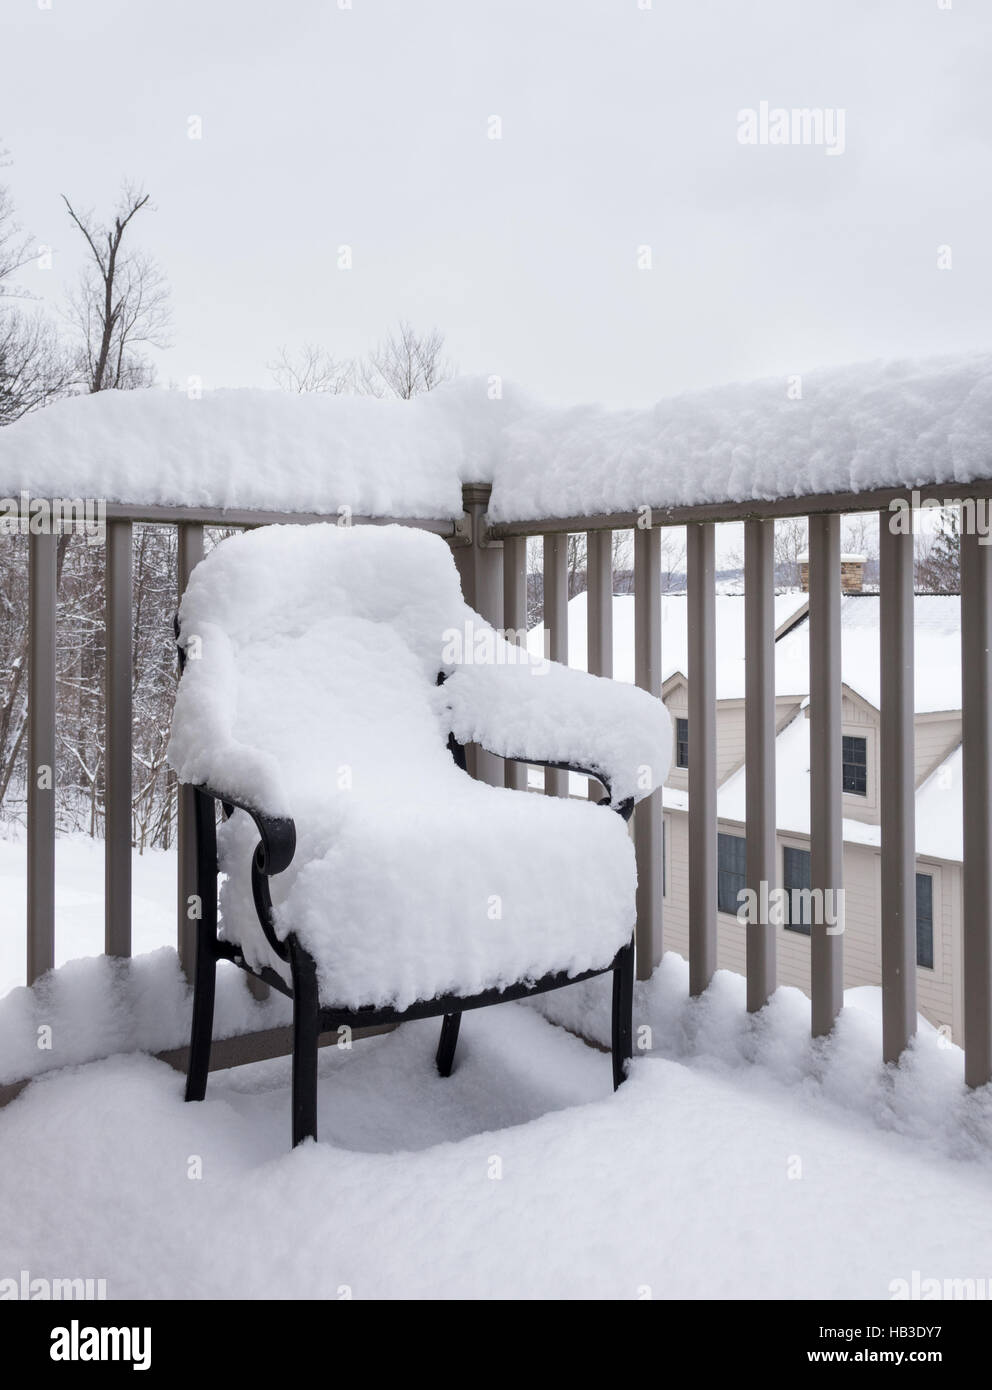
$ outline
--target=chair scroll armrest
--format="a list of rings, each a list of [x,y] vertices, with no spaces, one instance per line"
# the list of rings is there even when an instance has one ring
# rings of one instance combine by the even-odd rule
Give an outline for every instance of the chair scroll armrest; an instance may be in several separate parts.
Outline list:
[[[481,747],[494,755],[522,763],[575,769],[608,785],[611,803],[617,810],[629,797],[635,804],[662,784],[670,766],[671,720],[663,701],[646,691],[550,661],[541,663],[494,634],[495,658],[463,661],[446,673],[435,702],[440,716],[456,740]]]
[[[270,818],[250,812],[260,833],[260,840],[252,860],[251,875],[253,899],[257,915],[268,945],[282,961],[289,961],[289,949],[276,933],[273,907],[269,887],[269,878],[287,869],[295,853],[296,839],[295,824],[291,818]]]
[[[292,818],[271,816],[224,793],[205,787],[197,789],[220,803],[227,817],[236,806],[250,816],[258,830],[260,838],[252,859],[251,870],[252,893],[258,919],[267,943],[280,960],[289,961],[288,947],[276,934],[273,908],[269,887],[269,879],[287,869],[293,860],[296,846],[295,822]]]
[[[256,852],[259,870],[268,877],[284,872],[292,862],[296,846],[296,831],[293,819],[286,817],[271,817],[248,810],[260,834],[260,842]]]
[[[634,809],[634,799],[629,797],[615,804],[612,803],[610,784],[603,772],[574,764],[521,758],[520,761],[534,765],[583,775],[599,782],[606,790],[606,796],[598,801],[598,805],[611,807],[626,822],[630,820]]]

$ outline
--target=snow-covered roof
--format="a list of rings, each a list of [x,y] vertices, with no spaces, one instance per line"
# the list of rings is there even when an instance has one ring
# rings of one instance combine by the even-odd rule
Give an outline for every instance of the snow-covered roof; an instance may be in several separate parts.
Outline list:
[[[960,604],[956,595],[917,595],[915,601],[915,676],[917,713],[960,711]],[[880,601],[877,595],[844,595],[841,600],[842,678],[849,688],[878,709],[880,702]],[[781,696],[803,697],[809,695],[809,625],[805,615],[808,595],[796,592],[775,596],[775,629],[783,631],[776,645],[776,693]],[[715,602],[717,633],[716,687],[718,700],[741,699],[745,694],[744,631],[744,600],[742,595],[716,595]],[[687,598],[683,593],[662,596],[662,679],[687,671]],[[635,679],[634,596],[616,595],[613,602],[614,648],[614,677],[627,682]],[[569,665],[587,669],[587,596],[583,592],[569,601]],[[536,654],[543,653],[544,629],[540,624],[528,633],[528,647]]]
[[[777,735],[777,822],[780,830],[809,834],[809,720],[805,717],[809,688],[809,625],[804,611],[808,595],[789,592],[775,597],[776,630],[785,628],[776,645],[776,693],[781,696],[796,696],[801,702],[800,713]],[[960,606],[957,596],[917,595],[915,599],[916,659],[916,712],[960,711]],[[955,860],[961,860],[960,745],[917,791],[917,846],[919,853]],[[877,708],[879,704],[879,600],[877,595],[846,595],[841,600],[843,678],[848,687]],[[744,628],[742,595],[716,595],[717,653],[716,688],[719,701],[744,697]],[[662,596],[662,680],[687,667],[687,599],[683,593]],[[613,603],[615,679],[634,681],[634,597],[616,594]],[[569,665],[587,669],[587,594],[581,593],[569,601]],[[743,767],[727,779],[718,790],[718,811],[722,819],[745,820],[745,784]],[[880,826],[845,818],[844,835],[847,841],[873,846],[880,845]],[[687,810],[686,792],[665,786],[663,797],[667,809]],[[528,633],[528,648],[536,655],[543,653],[544,629],[540,624]]]
[[[952,752],[916,790],[916,804],[917,843],[922,852],[939,858],[962,860],[963,856],[962,749],[960,743]]]
[[[437,517],[460,515],[462,481],[493,482],[490,514],[494,521],[632,511],[643,505],[682,505],[941,483],[954,484],[992,476],[992,353],[917,362],[885,362],[808,372],[799,399],[788,399],[783,378],[683,394],[646,409],[608,410],[599,406],[547,407],[506,384],[496,393],[490,379],[463,377],[411,402],[266,390],[151,390],[73,397],[26,417],[0,432],[0,494],[96,498],[139,505],[177,505],[331,512],[346,504],[358,515]]]
[[[742,595],[716,595],[715,602],[717,633],[717,664],[716,679],[718,699],[738,699],[744,697],[744,601]],[[685,594],[667,594],[661,599],[662,643],[662,678],[665,682],[674,674],[687,672],[687,600]],[[613,603],[614,651],[614,678],[633,683],[635,676],[634,599],[632,595],[615,595]],[[568,602],[569,639],[569,665],[587,670],[587,594],[582,592]],[[794,592],[775,596],[775,621],[777,630],[802,613],[807,603],[807,595]],[[778,694],[802,696],[808,690],[808,675],[805,670],[800,674],[793,664],[781,664],[777,671]],[[544,627],[541,623],[528,633],[528,647],[536,656],[544,652]]]
[[[915,680],[915,707],[918,714],[961,710],[960,659],[960,601],[956,595],[917,595],[914,602]],[[841,607],[842,678],[848,686],[877,709],[880,705],[880,600],[878,595],[842,595]],[[781,638],[777,646],[777,667],[789,672],[794,688],[809,693],[808,672],[809,625],[803,620]],[[795,685],[802,671],[804,684]]]
[[[954,750],[916,790],[916,849],[919,854],[956,861],[962,860],[961,744]],[[810,831],[810,785],[809,720],[800,712],[779,734],[776,741],[776,819],[778,830],[808,835]],[[744,822],[746,818],[746,771],[742,766],[722,784],[717,793],[718,814],[721,819]],[[844,817],[843,834],[845,841],[876,847],[881,845],[881,825]],[[665,805],[675,806],[665,791]]]

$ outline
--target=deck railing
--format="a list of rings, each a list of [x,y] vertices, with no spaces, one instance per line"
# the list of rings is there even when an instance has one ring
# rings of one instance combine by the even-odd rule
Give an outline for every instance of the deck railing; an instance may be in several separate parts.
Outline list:
[[[543,536],[544,619],[553,659],[568,662],[568,536],[582,531],[587,537],[588,666],[594,674],[613,675],[613,531],[634,532],[635,680],[658,697],[662,685],[661,564],[663,528],[684,525],[687,531],[689,740],[688,779],[690,993],[699,996],[710,983],[717,961],[717,844],[715,524],[744,521],[746,884],[757,894],[776,880],[774,518],[806,515],[809,521],[811,887],[825,894],[843,887],[840,616],[840,516],[875,509],[880,519],[881,684],[881,932],[884,1059],[895,1062],[913,1035],[916,1021],[913,625],[913,535],[890,526],[890,503],[909,494],[903,490],[665,508],[591,517],[545,518],[491,525],[488,518],[489,485],[466,485],[462,518],[403,522],[436,531],[452,544],[467,601],[497,627],[517,631],[527,628],[527,540]],[[992,557],[980,534],[962,527],[961,570],[964,873],[962,958],[966,1081],[973,1087],[992,1080]],[[131,541],[134,522],[178,526],[179,592],[204,552],[204,528],[336,520],[336,516],[108,505],[106,551],[105,952],[122,957],[131,952]],[[38,778],[39,768],[55,768],[56,535],[29,536],[28,828],[27,982],[54,966],[56,921],[54,887],[55,777]],[[647,979],[662,954],[662,804],[658,794],[639,804],[632,824],[639,875],[636,938],[639,977]],[[815,920],[811,928],[812,1034],[829,1034],[842,1004],[844,935]],[[182,789],[178,806],[177,948],[184,968],[190,973],[195,939],[186,906],[195,889],[190,796]],[[776,930],[770,922],[750,921],[746,928],[747,1009],[761,1010],[776,987]],[[469,769],[483,780],[523,789],[527,769],[471,749]],[[992,483],[917,488],[917,501],[992,497]],[[548,770],[546,793],[567,795],[568,775]],[[381,524],[384,519],[354,518],[353,524]]]

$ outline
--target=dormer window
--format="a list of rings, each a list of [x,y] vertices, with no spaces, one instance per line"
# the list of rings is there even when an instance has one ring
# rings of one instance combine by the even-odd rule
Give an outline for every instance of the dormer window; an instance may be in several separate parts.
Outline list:
[[[867,797],[867,740],[863,737],[845,735],[842,740],[843,776],[843,792]]]

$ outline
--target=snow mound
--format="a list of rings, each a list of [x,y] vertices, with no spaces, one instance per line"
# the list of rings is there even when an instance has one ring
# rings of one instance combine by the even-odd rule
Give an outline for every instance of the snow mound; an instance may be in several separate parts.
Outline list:
[[[75,958],[44,974],[32,987],[16,986],[0,999],[0,1086],[121,1053],[137,1051],[160,1052],[186,1046],[190,1035],[192,995],[174,948],[162,947],[127,959],[102,955]],[[214,1038],[224,1038],[284,1025],[291,1021],[291,1011],[284,997],[275,993],[260,1003],[249,994],[243,972],[223,961],[218,972]]]
[[[927,361],[874,363],[810,372],[803,377],[801,400],[788,399],[784,378],[718,387],[669,399],[648,410],[609,411],[597,406],[529,413],[507,428],[495,477],[490,513],[497,521],[621,512],[639,508],[860,491],[889,486],[909,488],[929,482],[953,484],[988,476],[992,459],[992,354]]]
[[[24,487],[34,496],[81,496],[120,502],[332,514],[347,506],[357,515],[428,518],[461,516],[461,465],[492,469],[485,455],[485,418],[472,424],[465,406],[485,395],[468,380],[454,386],[408,402],[248,388],[206,391],[196,400],[176,390],[113,391],[66,399],[17,423],[17,438],[0,438],[0,476],[13,497]]]
[[[784,378],[717,387],[671,398],[647,409],[610,410],[594,405],[553,409],[506,383],[496,400],[488,380],[465,376],[411,402],[248,389],[205,391],[195,399],[174,389],[115,392],[72,398],[25,417],[0,433],[0,493],[101,499],[125,503],[336,514],[339,508],[374,517],[453,518],[462,515],[461,482],[492,482],[491,518],[496,521],[589,515],[658,507],[945,483],[950,486],[989,476],[992,447],[992,354],[978,354],[923,361],[879,362],[810,372],[803,377],[801,399],[788,399]]]

